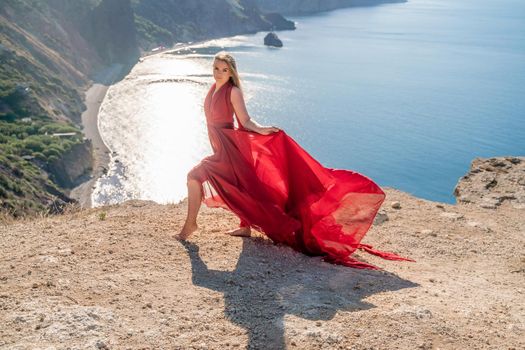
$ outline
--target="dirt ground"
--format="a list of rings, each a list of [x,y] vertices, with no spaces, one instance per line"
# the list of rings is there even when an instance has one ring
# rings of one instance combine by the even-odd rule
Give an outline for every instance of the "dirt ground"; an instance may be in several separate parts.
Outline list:
[[[525,349],[525,211],[504,203],[495,210],[472,205],[452,205],[419,199],[391,188],[385,188],[387,195],[380,217],[389,219],[374,225],[362,242],[412,258],[417,262],[388,261],[362,252],[353,255],[384,269],[379,271],[354,269],[322,262],[319,257],[308,257],[285,246],[275,245],[258,233],[252,238],[229,237],[223,232],[238,225],[237,219],[225,210],[203,208],[199,217],[200,229],[184,244],[171,238],[184,221],[186,204],[162,205],[146,201],[129,201],[120,205],[83,210],[52,217],[12,222],[1,226],[0,261],[0,349],[446,349]],[[400,208],[391,207],[398,200]]]

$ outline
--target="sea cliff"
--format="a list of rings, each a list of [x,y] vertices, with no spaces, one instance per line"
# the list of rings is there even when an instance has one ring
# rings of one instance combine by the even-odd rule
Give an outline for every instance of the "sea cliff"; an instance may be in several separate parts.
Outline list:
[[[0,224],[0,325],[0,348],[57,347],[111,349],[129,348],[220,349],[437,349],[519,349],[525,347],[525,309],[523,305],[525,268],[523,207],[507,199],[492,209],[478,205],[477,186],[464,183],[462,190],[473,189],[469,202],[454,205],[424,200],[392,188],[385,188],[386,196],[380,216],[362,241],[377,248],[413,258],[415,262],[387,261],[371,255],[356,253],[354,257],[381,267],[383,271],[359,270],[329,264],[297,252],[286,246],[275,245],[257,231],[252,238],[230,237],[224,232],[238,225],[238,219],[224,210],[203,208],[198,219],[200,229],[184,244],[171,238],[183,226],[187,204],[162,205],[147,201],[129,201],[118,205],[79,210],[37,219],[20,219]],[[521,160],[506,170],[508,176],[500,178],[499,186],[515,188],[514,182],[506,183],[511,177],[525,179],[521,166],[525,158],[508,157]],[[479,159],[472,169],[495,162]]]
[[[353,7],[374,6],[390,3],[402,3],[408,0],[291,0],[287,1],[275,0],[255,0],[256,3],[262,11],[269,12],[278,12],[285,15],[306,15],[333,10],[341,8]]]

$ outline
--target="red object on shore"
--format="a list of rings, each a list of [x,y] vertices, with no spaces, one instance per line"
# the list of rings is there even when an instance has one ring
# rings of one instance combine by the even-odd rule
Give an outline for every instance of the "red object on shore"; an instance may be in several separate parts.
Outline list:
[[[227,82],[214,94],[215,84],[210,88],[204,103],[209,137],[214,154],[205,158],[188,173],[188,177],[201,181],[203,192],[203,202],[210,207],[221,207],[231,211],[241,219],[241,226],[250,226],[262,232],[275,242],[282,243],[308,255],[323,255],[325,261],[357,268],[379,269],[377,267],[357,260],[350,256],[357,249],[391,260],[413,260],[390,253],[376,250],[360,242],[370,227],[385,198],[385,194],[378,185],[365,176],[353,171],[326,168],[313,158],[282,130],[268,135],[263,135],[244,129],[237,119],[239,128],[234,128],[234,110],[229,98],[233,83]]]

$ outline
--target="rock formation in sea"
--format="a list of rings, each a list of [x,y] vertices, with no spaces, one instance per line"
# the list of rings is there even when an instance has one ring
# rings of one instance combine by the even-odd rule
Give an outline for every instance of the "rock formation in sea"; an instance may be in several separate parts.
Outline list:
[[[284,45],[277,35],[273,32],[270,33],[268,33],[264,38],[264,43],[266,46],[281,47]]]

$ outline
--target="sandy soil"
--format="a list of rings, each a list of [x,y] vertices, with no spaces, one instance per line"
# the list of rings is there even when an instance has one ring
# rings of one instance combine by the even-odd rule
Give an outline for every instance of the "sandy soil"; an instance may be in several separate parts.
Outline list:
[[[382,267],[382,271],[362,270],[332,265],[272,243],[259,234],[251,238],[228,237],[223,233],[239,223],[233,215],[223,210],[203,208],[199,216],[200,230],[184,244],[171,238],[184,221],[185,204],[161,205],[145,201],[131,201],[115,206],[86,209],[54,217],[14,222],[0,226],[0,349],[402,349],[525,349],[525,212],[504,202],[494,210],[468,204],[452,205],[423,200],[387,187],[387,197],[380,216],[389,220],[374,225],[362,242],[412,258],[417,262],[388,261],[363,253],[355,254],[358,258]],[[392,208],[393,201],[399,201],[400,209]]]

